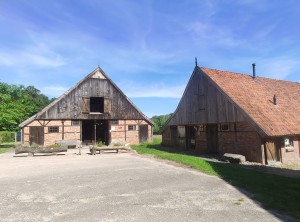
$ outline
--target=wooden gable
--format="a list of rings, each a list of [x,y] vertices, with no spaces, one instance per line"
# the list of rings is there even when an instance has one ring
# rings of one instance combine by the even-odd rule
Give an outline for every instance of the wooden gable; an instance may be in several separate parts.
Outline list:
[[[41,111],[29,120],[38,119],[126,119],[145,120],[151,124],[153,124],[124,94],[107,76],[99,67],[76,85]],[[99,101],[102,101],[101,108],[101,112],[91,112],[91,100],[95,99],[100,98]],[[28,120],[19,125],[21,127],[27,124]]]
[[[192,75],[181,100],[174,114],[168,122],[168,125],[207,124],[213,123],[245,121],[244,115],[240,112],[238,108],[221,93],[202,72],[197,69],[196,68]]]

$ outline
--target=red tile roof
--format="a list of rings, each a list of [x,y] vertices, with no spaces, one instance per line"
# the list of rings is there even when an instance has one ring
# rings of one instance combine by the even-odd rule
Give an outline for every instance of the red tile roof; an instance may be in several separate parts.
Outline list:
[[[252,76],[248,75],[212,69],[201,67],[201,70],[223,90],[240,108],[244,110],[253,121],[269,136],[296,135],[300,135],[300,84],[296,82],[292,82],[284,81],[261,77],[252,78]],[[274,95],[276,95],[277,105],[274,105],[273,100]]]

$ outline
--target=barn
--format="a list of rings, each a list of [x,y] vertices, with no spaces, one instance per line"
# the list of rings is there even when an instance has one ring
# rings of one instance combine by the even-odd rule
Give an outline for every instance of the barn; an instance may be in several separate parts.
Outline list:
[[[228,153],[241,154],[245,156],[247,161],[269,164],[276,162],[289,163],[300,163],[299,141],[300,137],[300,84],[296,82],[291,82],[278,80],[256,76],[255,69],[255,64],[253,64],[253,75],[248,75],[200,67],[196,66],[193,72],[177,108],[171,117],[161,129],[162,136],[164,145],[189,149],[193,149],[200,154],[221,154]]]
[[[77,84],[42,110],[19,125],[22,131],[22,143],[25,145],[37,144],[47,146],[55,143],[56,140],[81,140],[83,144],[94,144],[99,141],[107,145],[114,144],[126,144],[124,143],[136,144],[144,142],[152,141],[152,132],[153,124],[126,96],[118,87],[104,72],[100,67],[98,67]]]

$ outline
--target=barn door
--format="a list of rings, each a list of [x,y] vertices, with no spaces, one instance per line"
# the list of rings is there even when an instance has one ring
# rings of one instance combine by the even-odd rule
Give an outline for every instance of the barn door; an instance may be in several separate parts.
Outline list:
[[[41,145],[44,145],[44,127],[42,126],[32,126],[34,127],[29,127],[30,140],[29,138],[30,145],[34,144],[33,143]]]
[[[270,161],[280,161],[280,151],[279,153],[280,147],[280,140],[279,142],[275,140],[276,141],[268,141],[266,142],[267,160]]]
[[[194,127],[195,126],[186,126],[186,145],[187,149],[195,149],[196,143],[196,131]]]
[[[139,141],[140,143],[147,142],[148,140],[148,125],[139,125]]]
[[[177,139],[178,135],[177,126],[170,126],[170,134],[171,142],[172,146],[176,146],[177,144]]]
[[[109,98],[104,98],[104,113],[108,113],[111,112],[111,99]]]
[[[81,105],[82,113],[89,113],[90,111],[90,98],[88,97],[82,97],[82,103]]]
[[[208,153],[214,153],[214,154],[218,153],[218,129],[217,124],[212,124],[214,125],[207,125],[207,143]]]

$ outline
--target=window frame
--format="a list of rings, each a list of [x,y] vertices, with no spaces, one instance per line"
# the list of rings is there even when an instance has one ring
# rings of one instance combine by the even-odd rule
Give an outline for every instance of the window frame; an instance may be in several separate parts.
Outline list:
[[[116,126],[114,125],[119,125],[119,120],[112,120],[110,121],[111,125]]]
[[[289,137],[284,137],[283,140],[283,147],[285,148],[294,147],[293,138]],[[285,139],[288,139],[289,141],[289,145],[286,145],[285,143]]]
[[[127,127],[127,131],[136,131],[136,125],[130,124],[132,125],[128,125]],[[129,128],[132,127],[132,129]]]
[[[220,131],[225,132],[231,131],[230,130],[230,124],[228,123],[221,123],[220,126]],[[227,129],[223,128],[223,127],[227,126]]]
[[[48,133],[50,134],[55,133],[59,133],[59,126],[49,126],[48,129]],[[57,129],[55,130],[53,132],[53,129]]]
[[[79,120],[71,120],[71,126],[80,126],[81,125],[81,121]],[[76,123],[76,124],[75,125],[75,123]]]
[[[104,97],[90,97],[89,100],[89,112],[90,114],[97,113],[104,113]],[[96,108],[98,109],[95,109]]]

